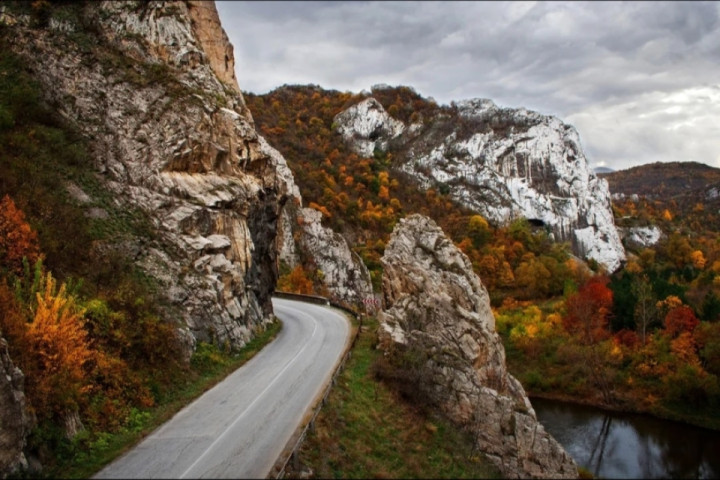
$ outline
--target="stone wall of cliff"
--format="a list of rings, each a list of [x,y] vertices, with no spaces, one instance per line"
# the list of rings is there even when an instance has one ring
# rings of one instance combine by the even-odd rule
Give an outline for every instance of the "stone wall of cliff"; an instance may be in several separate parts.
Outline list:
[[[132,257],[155,280],[166,307],[166,317],[176,321],[186,340],[188,356],[196,339],[239,347],[253,337],[255,327],[269,321],[272,311],[270,299],[277,277],[275,239],[280,211],[295,187],[285,160],[258,135],[235,78],[233,54],[212,2],[137,2],[82,2],[63,9],[64,15],[52,15],[44,25],[20,10],[0,5],[0,25],[9,32],[12,49],[26,60],[27,67],[43,87],[45,101],[89,141],[96,170],[118,205],[141,209],[150,217],[156,234],[150,239],[137,238],[114,244],[112,240],[97,248],[112,248]]]
[[[9,356],[6,340],[0,336],[0,477],[4,478],[8,475],[26,469],[28,465],[24,453],[26,439],[33,425],[33,421],[27,412],[24,391],[24,375],[13,363]]]

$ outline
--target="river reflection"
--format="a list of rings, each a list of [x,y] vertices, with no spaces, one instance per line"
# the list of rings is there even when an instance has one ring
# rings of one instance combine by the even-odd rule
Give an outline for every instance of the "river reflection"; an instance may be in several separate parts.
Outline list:
[[[720,478],[720,433],[678,423],[641,415],[621,414],[573,404],[533,398],[531,402],[541,423],[564,447],[577,463],[593,473],[597,478]]]

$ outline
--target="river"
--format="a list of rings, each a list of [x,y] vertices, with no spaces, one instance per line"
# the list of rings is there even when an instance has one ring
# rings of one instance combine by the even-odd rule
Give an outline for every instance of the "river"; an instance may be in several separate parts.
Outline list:
[[[562,402],[533,398],[531,402],[540,421],[548,432],[560,442],[577,463],[597,477],[612,479],[637,478],[720,478],[720,433],[684,424],[643,415],[610,412],[591,407]]]

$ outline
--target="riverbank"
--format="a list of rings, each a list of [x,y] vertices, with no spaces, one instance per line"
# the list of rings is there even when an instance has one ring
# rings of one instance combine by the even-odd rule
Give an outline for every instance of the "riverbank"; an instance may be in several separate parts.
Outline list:
[[[592,407],[611,412],[643,415],[647,415],[655,418],[677,422],[690,425],[708,430],[720,432],[720,418],[715,418],[702,415],[698,415],[694,416],[673,411],[661,406],[656,405],[650,408],[644,407],[630,402],[626,400],[621,403],[609,403],[605,402],[600,398],[589,398],[566,394],[559,392],[538,392],[525,389],[532,403],[534,398]]]
[[[648,334],[643,343],[634,332],[623,331],[616,334],[600,326],[589,336],[573,326],[565,298],[556,298],[536,305],[529,302],[505,305],[495,311],[497,331],[503,341],[508,369],[521,383],[529,395],[596,407],[611,411],[645,414],[714,430],[720,430],[720,382],[707,334],[716,324],[690,322],[684,327],[659,328]],[[688,314],[687,307],[680,306],[675,309]],[[606,290],[605,297],[612,297]]]

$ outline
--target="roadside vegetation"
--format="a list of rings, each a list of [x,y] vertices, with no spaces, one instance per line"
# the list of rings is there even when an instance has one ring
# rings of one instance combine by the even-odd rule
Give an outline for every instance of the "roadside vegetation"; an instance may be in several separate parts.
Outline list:
[[[377,320],[370,318],[364,323],[351,357],[346,364],[315,422],[314,429],[310,430],[299,451],[298,462],[301,471],[290,471],[287,476],[294,477],[312,470],[311,478],[500,478],[499,473],[472,448],[473,443],[470,436],[456,428],[448,421],[403,399],[398,392],[376,378],[373,365],[382,353],[376,349]]]
[[[277,320],[271,326],[251,340],[244,348],[232,353],[218,349],[214,344],[200,343],[191,359],[191,366],[173,386],[166,389],[156,401],[153,407],[142,409],[132,409],[123,425],[112,431],[93,432],[89,430],[83,430],[64,447],[55,466],[42,473],[48,478],[88,478],[129,449],[170,419],[183,408],[244,364],[275,338],[283,325]]]

